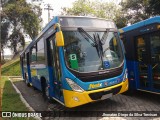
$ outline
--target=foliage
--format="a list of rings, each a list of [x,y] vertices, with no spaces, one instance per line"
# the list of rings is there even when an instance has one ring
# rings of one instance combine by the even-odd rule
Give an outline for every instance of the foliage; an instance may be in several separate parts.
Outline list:
[[[149,6],[147,12],[148,12],[152,15],[160,15],[160,0],[149,0]]]
[[[126,0],[126,1],[121,3],[123,12],[125,12],[125,16],[129,23],[133,24],[133,23],[146,19],[151,15],[145,11],[148,9],[148,0]]]
[[[1,59],[1,65],[4,65],[7,61],[5,59]]]
[[[20,76],[21,74],[20,63],[19,59],[18,61],[16,61],[13,63],[7,66],[2,68],[2,73],[0,73],[4,76]],[[5,65],[5,64],[4,63],[4,65]]]
[[[1,27],[0,31],[1,37],[0,35],[1,41],[1,46],[2,52],[1,50],[2,53],[3,58],[4,57],[3,53],[4,54],[3,48],[4,49],[7,42],[6,40],[8,35],[8,32],[9,22],[1,22],[1,26],[0,29]]]
[[[28,111],[27,107],[21,102],[19,94],[17,94],[13,87],[11,83],[8,79],[7,77],[2,77],[1,86],[3,91],[2,92],[2,110],[5,111],[16,111],[14,110],[18,111]],[[18,106],[18,109],[17,110],[14,108],[17,108]]]
[[[63,8],[63,10],[62,14],[64,15],[68,15],[85,16],[90,16],[103,18],[107,19],[111,19],[115,21],[116,23],[120,23],[121,24],[117,24],[121,27],[121,26],[125,26],[126,25],[126,21],[122,19],[120,19],[123,13],[121,11],[121,7],[113,2],[106,2],[98,1],[82,0],[78,0],[73,3],[73,7],[71,8]]]
[[[73,4],[73,7],[71,8],[66,9],[68,8],[64,8],[64,9],[66,13],[67,14],[72,15],[83,16],[90,15],[94,14],[94,10],[92,7],[93,2],[92,4],[89,0],[77,0],[79,1],[75,1]]]
[[[142,20],[147,19],[151,17],[156,15],[160,15],[160,10],[159,8],[160,4],[160,0],[124,0],[126,1],[122,2],[121,3],[123,9],[121,10],[125,13],[124,17],[127,19],[128,23],[132,23],[131,24],[138,22]]]
[[[4,29],[1,30],[1,34],[5,35],[1,37],[2,41],[4,41],[2,47],[5,46],[8,41],[10,41],[11,45],[10,47],[12,48],[14,53],[18,52],[17,51],[17,44],[20,43],[24,48],[25,42],[25,38],[24,33],[28,34],[31,38],[32,40],[37,36],[40,29],[40,25],[39,25],[41,20],[40,18],[41,14],[41,10],[40,7],[31,5],[24,0],[12,0],[4,1],[2,0],[2,10],[1,14],[2,18],[1,20],[2,26]],[[9,34],[10,33],[12,34]]]
[[[63,10],[62,14],[65,15],[78,15],[99,17],[103,18],[110,19],[114,20],[119,29],[125,26],[129,23],[134,24],[132,23],[138,22],[145,19],[149,18],[156,15],[160,15],[160,10],[159,8],[160,4],[160,0],[124,0],[118,5],[113,2],[91,1],[92,0],[78,0],[73,3],[73,7],[71,8],[63,8]]]
[[[1,89],[0,87],[2,94],[2,105],[1,107],[2,111],[20,111],[20,112],[24,111],[28,111],[28,109],[22,101],[21,102],[20,96],[15,90],[12,85],[12,84],[8,79],[7,77],[2,77],[2,80],[0,81],[1,87],[0,85]],[[28,118],[24,118],[14,117],[10,119],[15,120],[34,120],[36,119],[32,117]],[[4,118],[2,119],[7,120],[9,119],[5,119]]]
[[[17,61],[21,60],[20,59],[19,56],[17,59],[15,56],[15,59],[9,60],[5,60],[5,64],[2,64],[1,68],[3,69],[3,68],[8,66],[16,62]]]

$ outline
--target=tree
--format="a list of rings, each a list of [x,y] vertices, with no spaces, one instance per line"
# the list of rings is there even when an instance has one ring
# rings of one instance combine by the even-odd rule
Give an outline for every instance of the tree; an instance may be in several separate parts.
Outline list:
[[[2,52],[2,57],[4,60],[4,53],[3,49],[5,48],[5,44],[7,43],[7,39],[8,33],[9,22],[1,22],[1,26],[0,29],[1,27],[0,31],[1,35],[0,33],[1,43],[1,51],[0,55]]]
[[[152,15],[160,15],[160,0],[149,0],[149,6],[147,12],[148,12]]]
[[[0,41],[5,41],[1,47],[1,50],[3,45],[4,47],[9,40],[11,42],[11,46],[10,46],[15,54],[17,53],[17,44],[20,43],[24,48],[25,43],[24,38],[24,33],[28,34],[32,40],[37,36],[40,29],[40,23],[41,19],[40,18],[41,14],[41,10],[38,6],[34,6],[28,3],[24,0],[11,0],[5,1],[1,0],[2,2],[2,10],[1,14],[2,18],[1,21],[2,27],[5,27],[5,29],[0,32],[3,33],[4,37],[0,38],[3,39]],[[9,34],[10,33],[12,34]]]
[[[130,23],[132,24],[140,21],[143,20],[147,19],[156,15],[160,15],[160,10],[159,8],[160,4],[160,0],[126,0],[122,2],[121,3],[123,9],[121,10],[124,12],[124,16],[127,20],[129,24]]]
[[[71,8],[63,8],[63,10],[62,14],[67,15],[72,15],[81,16],[85,16],[89,15],[93,16],[93,15],[95,11],[92,6],[94,3],[93,3],[88,0],[78,0],[73,3],[73,7]]]
[[[126,0],[126,1],[121,3],[123,9],[122,10],[125,14],[125,16],[129,23],[133,24],[133,23],[146,19],[150,16],[149,14],[145,12],[147,10],[148,6],[148,1],[146,0]]]
[[[121,17],[122,16],[121,7],[113,2],[108,2],[94,1],[91,2],[90,0],[78,0],[73,3],[73,7],[71,8],[63,8],[63,10],[62,14],[64,15],[68,15],[85,16],[90,16],[103,18],[107,19],[111,19],[115,21],[117,23],[119,22],[119,20]],[[120,26],[125,26],[125,20],[124,22],[122,19],[121,24],[118,24]]]

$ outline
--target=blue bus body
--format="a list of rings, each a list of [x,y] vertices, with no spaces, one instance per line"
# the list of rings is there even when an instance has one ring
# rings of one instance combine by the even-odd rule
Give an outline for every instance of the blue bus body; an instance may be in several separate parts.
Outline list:
[[[121,37],[125,46],[127,63],[128,72],[129,86],[129,90],[139,90],[156,93],[160,93],[160,16],[156,16],[156,17],[151,18],[134,24],[120,29]]]
[[[118,94],[124,92],[128,89],[128,81],[127,76],[126,63],[125,58],[122,59],[122,63],[118,66],[110,70],[109,67],[111,67],[111,63],[108,63],[108,61],[104,61],[105,65],[109,68],[105,70],[100,70],[97,72],[84,72],[82,73],[77,70],[77,68],[74,68],[80,58],[73,62],[65,57],[69,54],[65,51],[71,51],[75,46],[68,47],[71,43],[64,47],[56,47],[55,42],[55,33],[57,32],[54,26],[56,23],[60,23],[61,27],[64,37],[64,41],[67,40],[67,35],[71,34],[76,35],[80,33],[70,33],[72,27],[75,32],[75,27],[77,31],[77,26],[79,27],[83,18],[85,26],[82,25],[82,27],[91,28],[85,21],[90,21],[90,19],[99,20],[95,18],[79,17],[73,17],[55,16],[42,31],[38,37],[30,43],[30,45],[22,52],[20,56],[21,60],[22,76],[26,83],[31,85],[36,88],[42,91],[45,90],[47,96],[54,99],[67,107],[73,107],[77,106],[91,102],[107,98],[113,95]],[[80,71],[86,70],[90,70],[90,68],[86,68],[83,64],[78,64]],[[87,60],[87,56],[90,54],[84,52],[85,54],[81,59],[82,63],[84,60],[84,56]],[[70,22],[74,21],[75,18],[78,22],[74,24],[72,23],[70,27]],[[79,53],[73,53],[68,55],[74,57],[72,56]],[[119,40],[115,45],[121,44]],[[79,46],[76,44],[75,52]],[[91,44],[88,41],[84,40],[87,44]],[[69,34],[65,34],[66,30],[68,32],[69,29]],[[70,62],[74,64],[67,66]],[[117,27],[112,30],[117,31]],[[84,36],[89,34],[83,33]],[[83,66],[80,70],[80,65]],[[114,24],[110,25],[114,27]],[[65,62],[69,60],[69,63]],[[93,45],[91,48],[94,49]],[[76,57],[79,58],[78,54]],[[43,89],[45,84],[45,89]],[[93,54],[91,57],[95,55]],[[122,48],[117,48],[120,49]],[[122,53],[123,55],[123,50]]]

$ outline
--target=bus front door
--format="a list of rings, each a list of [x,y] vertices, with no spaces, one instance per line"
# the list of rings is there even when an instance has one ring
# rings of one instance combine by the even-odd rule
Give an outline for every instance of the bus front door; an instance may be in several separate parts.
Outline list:
[[[138,73],[137,84],[137,88],[140,89],[145,89],[150,90],[151,87],[150,72],[151,67],[149,59],[149,53],[148,55],[149,51],[148,47],[149,45],[149,41],[148,37],[144,35],[145,36],[140,36],[136,37],[136,46],[137,52],[135,53],[137,53],[136,57],[137,55],[138,64],[137,75]]]
[[[138,86],[136,86],[140,89],[142,89],[155,92],[160,92],[160,32],[156,32],[154,33],[141,36],[138,36],[136,39],[137,44],[136,45],[137,51],[138,67],[137,71],[138,75]]]
[[[150,49],[151,53],[150,52],[151,56],[151,63],[152,67],[151,70],[152,76],[151,74],[152,80],[152,87],[153,91],[158,92],[160,92],[160,31],[158,32],[157,32],[150,34],[150,47],[151,51]]]
[[[48,50],[48,61],[49,65],[51,68],[50,70],[52,71],[48,72],[52,75],[49,75],[53,78],[51,78],[52,80],[53,88],[53,92],[54,96],[53,94],[54,97],[62,102],[63,102],[62,88],[61,77],[61,72],[59,60],[59,50],[57,46],[55,44],[55,37],[53,36],[51,37],[50,37],[47,44]]]

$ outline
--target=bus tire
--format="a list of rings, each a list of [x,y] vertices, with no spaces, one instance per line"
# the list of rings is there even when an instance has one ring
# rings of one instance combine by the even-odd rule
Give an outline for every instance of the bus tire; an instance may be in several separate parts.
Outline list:
[[[34,90],[38,90],[36,87],[32,86]]]
[[[46,79],[43,77],[42,76],[41,81],[42,92],[44,100],[46,100],[50,101],[51,99],[49,95],[48,87]]]
[[[25,84],[29,87],[30,87],[30,83],[28,82],[28,78],[26,72],[25,74]]]

